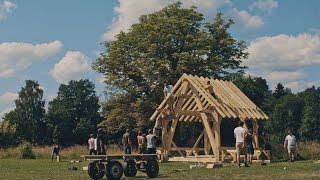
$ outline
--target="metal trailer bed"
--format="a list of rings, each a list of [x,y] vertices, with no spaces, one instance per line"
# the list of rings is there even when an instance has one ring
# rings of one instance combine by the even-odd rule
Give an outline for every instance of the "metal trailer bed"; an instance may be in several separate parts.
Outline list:
[[[159,173],[158,156],[161,156],[161,154],[114,154],[110,155],[81,155],[84,159],[90,161],[88,168],[88,173],[91,179],[102,179],[104,175],[110,180],[117,180],[121,178],[123,174],[127,177],[135,177],[138,170],[147,173],[148,177],[153,178],[157,177]],[[122,165],[120,161],[123,161]]]

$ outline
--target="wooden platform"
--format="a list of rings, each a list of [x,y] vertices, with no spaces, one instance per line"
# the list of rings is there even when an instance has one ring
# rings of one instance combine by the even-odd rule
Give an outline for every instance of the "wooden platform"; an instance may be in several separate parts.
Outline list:
[[[107,160],[105,161],[115,160],[132,159],[150,157],[156,156],[157,157],[162,155],[160,154],[113,154],[109,155],[81,155],[82,158],[84,158],[84,160]]]

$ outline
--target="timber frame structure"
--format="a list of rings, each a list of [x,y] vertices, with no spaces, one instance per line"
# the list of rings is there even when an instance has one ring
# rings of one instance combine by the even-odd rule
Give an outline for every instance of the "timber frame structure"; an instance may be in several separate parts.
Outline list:
[[[270,163],[270,153],[259,147],[258,138],[258,119],[268,119],[268,116],[260,109],[240,90],[231,82],[183,74],[182,76],[173,87],[171,93],[174,97],[173,106],[173,112],[169,107],[170,97],[166,97],[156,110],[150,119],[155,122],[154,132],[158,135],[161,130],[162,134],[162,146],[156,149],[166,156],[165,160],[174,161],[169,152],[177,151],[181,156],[175,161],[208,162],[224,162],[228,160],[235,162],[236,154],[234,147],[221,147],[220,125],[224,118],[238,118],[242,121],[252,120],[255,144],[256,159],[261,160],[261,155],[265,154]],[[202,124],[204,129],[194,144],[192,148],[188,147],[179,147],[174,143],[173,139],[177,125],[180,121],[191,122],[197,122]],[[214,90],[215,97],[205,88],[209,80]],[[197,147],[202,139],[203,147]],[[201,150],[206,155],[202,156],[198,155]],[[209,155],[212,148],[213,155]],[[195,160],[190,157],[197,157]],[[204,157],[202,160],[198,157]]]

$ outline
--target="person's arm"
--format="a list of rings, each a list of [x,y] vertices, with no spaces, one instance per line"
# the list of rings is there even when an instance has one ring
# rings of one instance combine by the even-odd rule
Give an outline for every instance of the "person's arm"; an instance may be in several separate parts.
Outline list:
[[[288,141],[286,137],[284,143],[284,148],[288,147],[287,146]]]

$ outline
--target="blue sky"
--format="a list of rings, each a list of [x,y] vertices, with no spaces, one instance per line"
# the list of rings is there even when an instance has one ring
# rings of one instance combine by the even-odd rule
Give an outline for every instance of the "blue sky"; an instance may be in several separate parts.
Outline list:
[[[70,80],[77,80],[85,77],[95,83],[97,94],[104,100],[103,90],[105,85],[101,83],[102,75],[91,70],[90,65],[103,49],[102,42],[106,40],[111,40],[121,30],[126,30],[131,24],[136,22],[140,15],[155,12],[176,0],[103,0],[96,1],[82,0],[70,0],[66,1],[60,0],[51,1],[47,0],[0,0],[0,116],[14,108],[14,101],[18,96],[17,94],[25,84],[26,79],[36,80],[44,90],[44,95],[47,102],[55,97],[60,83],[66,83]],[[266,78],[271,89],[279,82],[294,92],[298,92],[314,85],[319,87],[320,65],[320,1],[316,0],[301,1],[297,0],[181,0],[184,6],[189,7],[193,5],[197,6],[199,11],[205,15],[206,20],[211,21],[218,10],[224,13],[225,17],[234,19],[236,24],[230,29],[230,33],[237,39],[246,41],[250,55],[248,59],[242,62],[250,68],[245,73]]]

